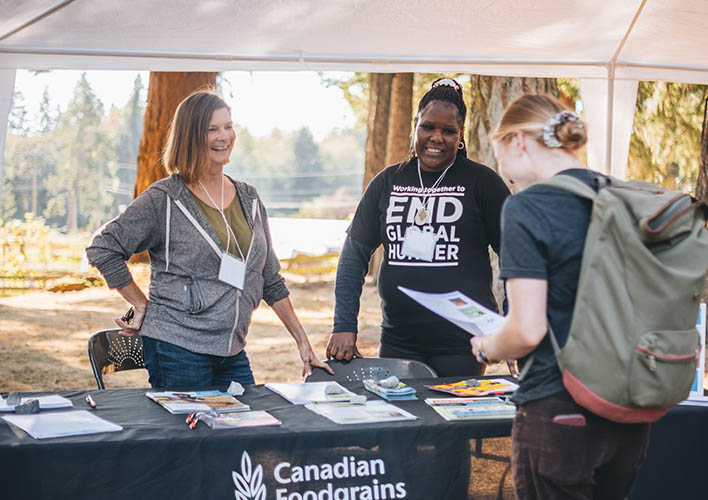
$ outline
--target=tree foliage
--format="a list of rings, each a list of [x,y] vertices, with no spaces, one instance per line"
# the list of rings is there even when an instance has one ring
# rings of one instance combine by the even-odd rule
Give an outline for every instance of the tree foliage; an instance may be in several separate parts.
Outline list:
[[[668,188],[680,189],[689,192],[693,192],[696,184],[699,167],[704,104],[708,94],[708,87],[704,85],[658,82],[640,82],[638,92],[633,134],[631,138],[628,167],[628,177],[646,180],[663,185]]]

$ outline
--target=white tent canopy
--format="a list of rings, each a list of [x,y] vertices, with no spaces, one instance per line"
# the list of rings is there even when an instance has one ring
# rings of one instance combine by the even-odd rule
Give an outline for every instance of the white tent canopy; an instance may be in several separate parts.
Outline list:
[[[493,75],[579,78],[590,137],[588,156],[590,167],[622,177],[625,173],[638,80],[661,80],[708,84],[708,0],[247,0],[120,0],[20,0],[0,3],[0,152],[3,150],[9,105],[16,69],[116,69],[172,71],[297,70],[338,70],[384,72],[460,72]]]

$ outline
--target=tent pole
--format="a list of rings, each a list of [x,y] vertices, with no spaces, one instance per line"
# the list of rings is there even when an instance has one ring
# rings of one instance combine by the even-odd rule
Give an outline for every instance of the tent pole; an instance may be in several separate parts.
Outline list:
[[[613,121],[614,105],[615,67],[613,62],[608,66],[607,91],[606,141],[605,160],[605,168],[608,173],[612,173],[612,145]]]
[[[13,69],[0,69],[0,213],[2,215],[2,198],[3,192],[2,188],[3,182],[3,164],[5,144],[9,118],[9,114],[12,104],[12,99],[14,88],[16,71]],[[6,96],[3,99],[1,96]]]

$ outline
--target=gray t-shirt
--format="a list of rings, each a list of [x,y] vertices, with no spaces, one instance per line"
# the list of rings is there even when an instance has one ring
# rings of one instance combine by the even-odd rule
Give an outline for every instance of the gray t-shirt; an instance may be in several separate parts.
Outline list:
[[[502,230],[500,264],[500,276],[505,279],[514,278],[531,278],[548,280],[547,306],[547,316],[561,347],[565,345],[570,327],[576,296],[583,250],[589,224],[592,202],[558,188],[547,186],[533,186],[508,198],[502,212]],[[547,335],[535,350],[535,356],[531,367],[513,398],[515,404],[520,405],[555,394],[564,390],[560,371]],[[557,175],[570,175],[594,187],[596,172],[584,169],[568,169]],[[521,367],[525,366],[528,356],[518,361]]]

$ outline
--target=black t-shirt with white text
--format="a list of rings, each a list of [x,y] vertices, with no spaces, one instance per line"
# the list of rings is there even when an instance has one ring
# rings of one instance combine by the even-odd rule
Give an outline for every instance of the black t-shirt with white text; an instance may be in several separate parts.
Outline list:
[[[510,190],[493,170],[459,155],[435,189],[430,190],[442,173],[419,170],[426,190],[421,189],[416,159],[409,162],[398,172],[399,165],[388,166],[372,180],[362,198],[348,232],[353,239],[371,247],[383,244],[384,254],[378,281],[379,292],[382,302],[382,344],[399,345],[429,353],[458,353],[460,349],[469,350],[469,334],[418,304],[397,289],[398,285],[424,292],[447,292],[458,290],[492,310],[497,310],[491,287],[492,278],[488,247],[499,248],[501,208]],[[429,262],[403,255],[402,248],[406,229],[413,225],[416,212],[423,207],[424,198],[430,222],[423,230],[435,232],[437,239],[433,260]]]

